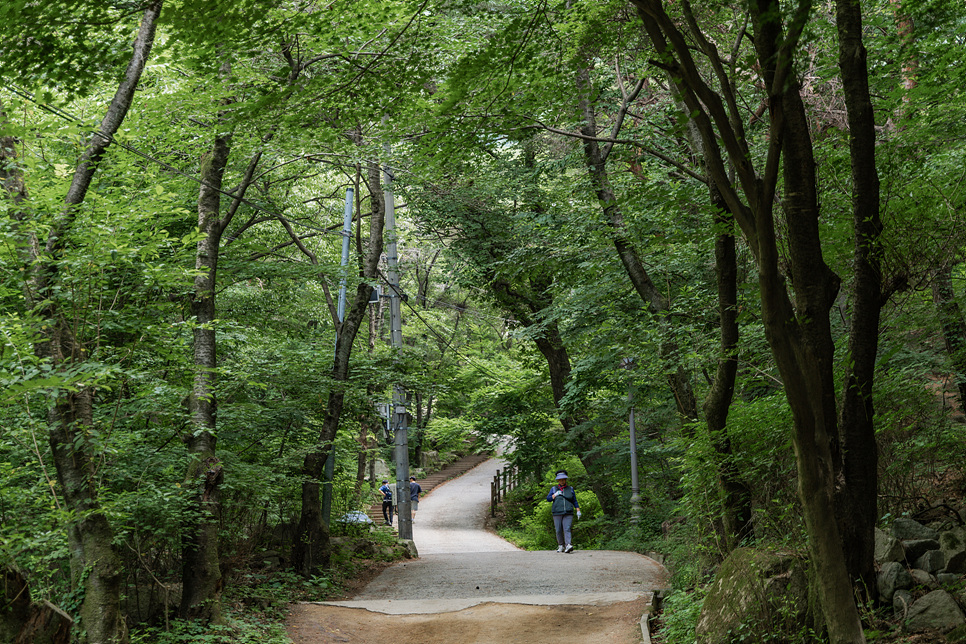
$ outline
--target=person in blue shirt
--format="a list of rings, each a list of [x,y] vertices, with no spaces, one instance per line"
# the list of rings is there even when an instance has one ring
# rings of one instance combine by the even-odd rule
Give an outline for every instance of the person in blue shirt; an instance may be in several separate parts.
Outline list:
[[[572,526],[575,512],[578,519],[580,515],[579,505],[574,488],[568,485],[568,475],[566,470],[560,470],[556,472],[556,484],[547,495],[547,501],[552,503],[551,512],[554,523],[556,538],[558,545],[557,552],[570,553],[574,550],[572,543]]]
[[[386,525],[392,526],[393,508],[393,497],[392,490],[388,484],[388,480],[382,480],[382,486],[378,489],[382,494],[382,511]]]

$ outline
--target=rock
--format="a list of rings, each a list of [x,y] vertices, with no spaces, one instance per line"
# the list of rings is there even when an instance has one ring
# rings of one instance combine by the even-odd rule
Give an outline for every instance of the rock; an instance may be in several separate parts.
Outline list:
[[[905,555],[904,551],[901,544],[898,539],[877,528],[875,530],[875,547],[874,556],[875,560],[881,564],[889,562],[902,561]]]
[[[923,525],[916,521],[905,517],[900,517],[895,520],[892,525],[892,532],[895,537],[903,541],[912,540],[937,540],[940,534],[933,529]]]
[[[962,625],[954,629],[946,634],[946,641],[950,643],[959,643],[966,642],[966,625]]]
[[[966,528],[960,527],[956,527],[940,534],[939,541],[940,547],[945,557],[945,572],[949,573],[960,574],[966,573]]]
[[[947,586],[958,585],[960,580],[960,576],[956,574],[946,573],[938,573],[936,576],[938,583],[943,586]]]
[[[939,541],[926,539],[928,540],[913,540],[903,541],[902,544],[905,550],[905,557],[907,562],[911,565],[920,557],[927,552],[931,550],[939,550]]]
[[[922,586],[932,589],[936,588],[938,584],[936,578],[924,570],[912,568],[909,572],[915,585]]]
[[[413,558],[418,558],[418,551],[414,541],[411,539],[398,539],[397,542],[405,548],[407,552],[408,557]]]
[[[945,568],[946,558],[941,550],[930,550],[925,553],[915,561],[914,568],[923,570],[929,573],[935,573]]]
[[[888,602],[893,600],[894,595],[897,590],[911,588],[913,580],[903,564],[896,562],[888,562],[882,566],[877,576],[877,583],[879,594],[883,601]]]
[[[422,450],[420,457],[420,466],[424,469],[433,469],[439,466],[440,462],[439,452],[432,450]]]
[[[895,615],[903,619],[904,619],[912,605],[913,601],[912,593],[907,590],[897,590],[894,595],[892,601],[893,608]]]
[[[949,631],[966,623],[966,616],[950,594],[942,590],[934,590],[918,600],[912,605],[905,623],[906,628],[912,632],[919,632],[930,629],[937,629],[944,632]]]
[[[790,629],[798,629],[806,623],[808,602],[807,580],[800,560],[792,555],[759,551],[749,548],[739,548],[732,552],[720,566],[702,607],[695,632],[697,644],[729,644],[733,639],[734,632],[779,634]]]
[[[944,572],[960,575],[966,574],[966,551],[956,553],[951,555],[947,554]]]

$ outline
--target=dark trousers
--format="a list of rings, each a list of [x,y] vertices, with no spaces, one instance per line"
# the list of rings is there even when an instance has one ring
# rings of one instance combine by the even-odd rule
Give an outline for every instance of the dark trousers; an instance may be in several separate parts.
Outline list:
[[[385,499],[382,503],[382,511],[386,524],[392,525],[393,508],[393,504],[391,500],[386,502]]]

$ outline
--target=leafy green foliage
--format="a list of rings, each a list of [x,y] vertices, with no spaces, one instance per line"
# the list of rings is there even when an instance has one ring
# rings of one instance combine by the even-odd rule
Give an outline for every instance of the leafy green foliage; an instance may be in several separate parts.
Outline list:
[[[192,517],[183,485],[194,322],[190,301],[197,243],[197,174],[216,132],[232,137],[223,209],[257,154],[256,180],[224,236],[218,275],[217,355],[218,453],[226,471],[220,534],[230,597],[246,607],[224,629],[179,622],[139,626],[134,642],[280,641],[278,602],[305,593],[323,595],[335,579],[303,580],[261,570],[266,551],[286,556],[285,529],[298,520],[301,461],[316,445],[329,389],[335,330],[327,301],[344,275],[351,294],[358,281],[356,255],[347,271],[338,266],[344,188],[356,191],[354,247],[362,247],[378,194],[369,194],[367,163],[392,165],[397,194],[405,347],[389,349],[384,322],[358,337],[335,451],[334,516],[369,505],[367,464],[391,459],[375,404],[387,401],[395,381],[410,391],[412,460],[419,450],[457,451],[471,436],[511,445],[510,461],[535,476],[508,496],[503,532],[528,548],[553,548],[547,468],[570,469],[585,515],[574,527],[578,546],[666,552],[678,592],[668,598],[664,623],[667,641],[690,639],[705,581],[724,552],[717,474],[727,464],[752,484],[755,539],[796,550],[802,547],[788,409],[763,331],[754,261],[739,243],[739,380],[727,427],[733,454],[723,461],[701,421],[682,425],[666,377],[679,366],[689,373],[700,402],[719,359],[712,216],[706,186],[693,177],[684,117],[652,62],[638,19],[624,2],[341,0],[320,6],[261,0],[166,1],[157,45],[118,141],[104,159],[54,268],[59,282],[50,294],[86,352],[56,374],[35,349],[46,321],[34,313],[23,250],[53,226],[79,154],[113,92],[143,5],[135,2],[0,2],[0,74],[60,116],[4,88],[2,134],[14,137],[18,158],[1,170],[22,172],[28,199],[0,202],[0,550],[27,571],[35,595],[72,607],[66,529],[75,518],[64,511],[46,438],[48,405],[59,392],[94,388],[94,423],[77,439],[96,460],[92,484],[115,530],[127,590],[178,582],[182,528]],[[884,512],[915,512],[940,481],[943,495],[961,499],[963,429],[937,384],[956,381],[927,289],[936,264],[959,260],[964,221],[964,13],[960,2],[929,0],[895,10],[895,2],[863,1],[878,132],[878,168],[883,187],[886,284],[906,291],[884,304],[875,403]],[[800,69],[817,157],[824,259],[845,279],[832,323],[844,362],[852,254],[848,144],[831,17],[817,13],[805,30],[808,65]],[[607,163],[626,235],[669,303],[667,318],[657,320],[631,286],[584,165],[575,95],[577,71],[588,66],[602,136],[611,135],[627,91],[641,78],[647,82],[627,113]],[[740,38],[731,58],[753,157],[764,157],[767,127],[754,113],[764,97],[748,38]],[[742,26],[734,4],[711,2],[690,7],[724,53]],[[629,391],[635,399],[643,511],[640,524],[630,526]],[[553,392],[539,342],[547,339],[567,349],[569,376],[563,391]],[[605,517],[589,484],[614,492],[618,508]],[[915,27],[911,38],[896,28],[906,16]],[[668,339],[679,348],[673,357],[660,354]],[[625,357],[637,358],[631,373],[618,367]],[[393,557],[389,542],[379,544],[379,558]]]

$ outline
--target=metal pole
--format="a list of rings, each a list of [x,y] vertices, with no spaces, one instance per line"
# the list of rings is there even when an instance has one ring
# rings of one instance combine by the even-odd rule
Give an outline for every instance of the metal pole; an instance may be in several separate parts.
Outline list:
[[[629,429],[630,463],[631,475],[631,495],[630,499],[631,511],[631,524],[639,523],[641,513],[636,433],[633,378],[630,373],[636,364],[634,358],[625,358],[621,360],[620,367],[627,370],[629,376],[628,383]]]
[[[404,388],[397,383],[393,388],[393,414],[395,433],[395,450],[398,535],[400,539],[413,539],[409,485],[408,420],[406,405],[406,394]],[[388,236],[387,251],[387,281],[389,285],[391,336],[391,345],[397,349],[402,349],[401,316],[401,301],[399,285],[398,263],[391,169],[387,165],[384,169],[385,228]]]
[[[339,325],[336,329],[336,345],[341,331],[341,325],[345,317],[347,278],[346,271],[349,258],[349,252],[352,229],[352,214],[353,188],[347,188],[345,201],[341,264],[343,274],[341,279],[337,313]],[[322,520],[327,526],[330,524],[335,460],[335,450],[334,442],[329,446],[329,450],[324,468],[323,486],[321,507],[322,513]]]
[[[631,489],[632,491],[630,499],[631,509],[631,521],[633,525],[639,522],[641,513],[637,450],[634,401],[633,398],[633,383],[629,383],[628,394],[628,399],[630,407],[629,420],[630,459],[631,467]]]
[[[344,214],[344,223],[342,235],[342,246],[341,265],[343,274],[340,283],[340,290],[338,306],[338,316],[340,327],[344,319],[345,315],[347,279],[346,271],[348,265],[350,244],[352,233],[352,214],[353,188],[349,187],[346,191]]]

